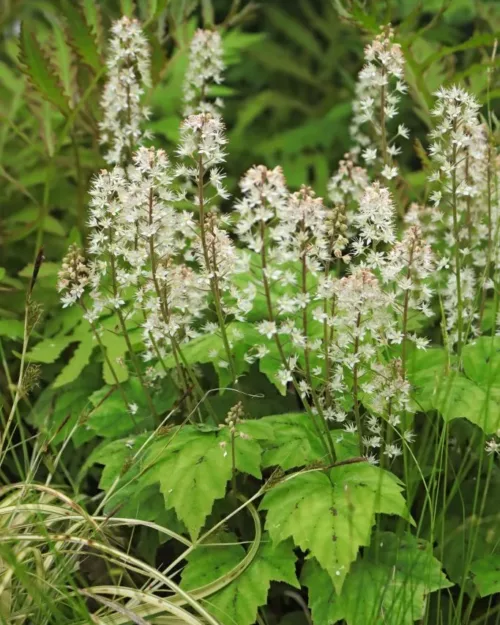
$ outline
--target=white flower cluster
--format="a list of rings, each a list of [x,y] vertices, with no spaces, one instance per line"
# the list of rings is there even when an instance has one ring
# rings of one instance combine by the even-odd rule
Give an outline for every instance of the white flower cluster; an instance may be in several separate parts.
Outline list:
[[[126,158],[131,156],[135,149],[146,137],[141,127],[143,123],[149,116],[149,110],[141,104],[144,88],[151,86],[150,69],[150,53],[148,43],[137,20],[124,17],[112,25],[112,36],[109,46],[107,62],[107,79],[101,99],[103,118],[99,125],[101,134],[101,142],[109,147],[105,157],[109,164],[122,164]]]
[[[394,204],[389,190],[378,182],[375,182],[366,189],[359,202],[358,211],[354,218],[354,223],[359,230],[361,237],[366,244],[377,243],[394,243],[395,239],[394,210]]]
[[[434,292],[430,285],[431,279],[436,268],[435,257],[429,244],[424,238],[420,228],[416,225],[412,225],[405,230],[402,240],[396,243],[387,254],[387,262],[379,269],[384,283],[393,285],[394,291],[405,302],[404,306],[414,312],[419,311],[429,318],[433,315],[430,305]],[[417,337],[411,337],[418,347],[425,347],[426,341]]]
[[[190,244],[190,237],[195,237],[195,229],[190,212],[177,210],[173,205],[183,197],[174,191],[172,171],[166,154],[161,150],[149,149],[142,147],[136,153],[126,173],[119,167],[101,173],[94,181],[90,192],[91,196],[89,225],[91,229],[89,248],[92,257],[90,282],[92,306],[86,316],[92,321],[97,320],[103,310],[123,309],[130,313],[136,311],[143,317],[144,341],[148,347],[144,357],[148,361],[155,356],[163,356],[173,336],[189,334],[192,321],[202,314],[206,298],[201,277],[178,259]]]
[[[227,138],[217,103],[207,101],[209,85],[222,82],[222,53],[219,33],[198,30],[194,37],[185,89],[186,119],[182,122],[180,143],[171,161],[162,150],[137,147],[142,135],[128,134],[130,126],[115,126],[124,141],[114,156],[115,167],[100,173],[91,188],[89,263],[72,247],[59,276],[65,306],[81,300],[87,284],[91,302],[86,318],[96,322],[104,311],[123,317],[123,322],[142,330],[143,356],[158,371],[166,359],[184,373],[181,356],[184,343],[203,333],[216,334],[223,346],[209,353],[218,371],[226,369],[235,382],[239,374],[233,361],[235,353],[274,376],[282,392],[291,384],[312,416],[359,435],[360,451],[372,461],[397,458],[414,437],[406,418],[413,411],[407,374],[408,349],[426,349],[427,339],[413,332],[413,319],[433,316],[432,299],[439,288],[453,336],[460,302],[464,305],[466,318],[475,321],[479,277],[489,262],[496,267],[498,252],[492,244],[489,257],[473,248],[491,234],[491,222],[498,217],[498,207],[484,201],[491,188],[496,158],[492,158],[485,127],[479,121],[476,101],[459,87],[440,90],[434,115],[438,121],[430,151],[435,167],[431,182],[440,186],[431,197],[433,206],[411,205],[406,212],[404,229],[399,230],[393,183],[382,181],[395,177],[396,137],[409,135],[402,125],[390,140],[385,125],[395,116],[400,93],[405,93],[402,52],[388,28],[365,49],[366,64],[360,75],[353,127],[359,150],[345,156],[329,184],[330,207],[307,186],[289,190],[281,167],[252,166],[240,180],[241,195],[229,216],[219,204],[230,197],[224,185]],[[116,78],[123,86],[131,75],[138,95],[148,65],[137,24],[124,19],[113,28]],[[461,302],[456,288],[453,255],[461,257]],[[128,37],[134,41],[135,52],[120,51]],[[375,133],[364,135],[360,128],[369,121]],[[236,321],[244,321],[251,339],[242,334]],[[356,164],[361,150],[367,167]]]
[[[266,231],[266,225],[277,216],[283,215],[287,206],[289,194],[281,167],[276,167],[271,170],[262,165],[251,167],[240,181],[240,186],[243,196],[234,206],[238,216],[236,231],[240,240],[251,250],[260,253],[263,245],[263,230]]]
[[[495,437],[488,440],[485,445],[485,450],[488,455],[490,455],[500,457],[500,441],[499,439]],[[497,437],[499,435],[498,431],[497,433]]]
[[[89,281],[89,269],[86,263],[81,250],[76,244],[72,244],[62,262],[61,269],[58,274],[58,283],[57,285],[58,291],[63,293],[61,300],[64,308],[70,306],[79,301],[82,296]]]
[[[352,237],[353,231],[353,222],[356,212],[357,204],[361,198],[370,181],[367,170],[355,163],[356,154],[346,153],[340,162],[337,170],[332,176],[329,181],[328,190],[330,200],[337,206],[345,207],[344,208],[347,219],[348,232]]]
[[[334,313],[327,320],[331,333],[328,355],[331,365],[331,374],[329,385],[336,406],[327,407],[326,413],[330,419],[343,425],[348,432],[357,432],[357,425],[341,407],[353,379],[356,396],[362,393],[365,405],[371,408],[371,415],[363,420],[365,432],[362,441],[367,454],[378,448],[383,449],[383,453],[391,458],[401,455],[401,449],[397,444],[397,436],[392,436],[392,444],[385,446],[382,431],[383,418],[394,429],[401,425],[401,415],[409,409],[409,384],[402,375],[400,361],[395,359],[386,364],[380,357],[380,346],[400,343],[402,338],[393,313],[393,297],[383,289],[381,283],[371,271],[357,268],[352,274],[339,280],[334,284],[335,300]],[[412,437],[410,431],[405,431],[400,435],[407,440]]]
[[[199,113],[209,113],[216,117],[222,107],[222,102],[219,97],[212,101],[208,99],[210,95],[209,91],[212,83],[222,84],[224,68],[222,42],[220,34],[216,31],[198,29],[191,41],[189,63],[184,82],[184,117]]]
[[[429,153],[435,165],[435,170],[430,178],[431,182],[439,181],[443,184],[444,193],[455,193],[458,199],[477,194],[477,185],[484,176],[481,167],[469,166],[466,170],[465,159],[483,160],[485,155],[485,134],[481,130],[481,125],[478,117],[479,105],[475,98],[465,90],[457,86],[448,88],[441,88],[436,93],[437,102],[431,114],[438,120],[436,125],[430,136],[433,141],[429,148]],[[439,205],[443,195],[443,191],[436,191],[431,198],[433,205]]]
[[[447,321],[447,325],[452,344],[458,339],[459,331],[469,325],[473,333],[478,333],[478,308],[477,287],[490,288],[494,286],[485,271],[487,263],[495,267],[498,258],[496,248],[492,247],[494,216],[499,213],[497,204],[491,205],[493,190],[489,183],[496,178],[493,173],[496,161],[491,156],[487,130],[479,116],[479,104],[473,96],[459,86],[439,89],[436,94],[436,104],[432,112],[437,124],[430,135],[432,141],[429,151],[434,167],[429,179],[435,188],[430,197],[433,217],[422,220],[424,213],[419,214],[424,228],[432,229],[433,241],[437,252],[441,258],[441,270],[438,285],[442,292]],[[489,245],[482,244],[489,239]]]
[[[190,158],[195,170],[201,162],[204,172],[225,161],[224,147],[227,142],[225,135],[225,127],[220,117],[215,117],[209,113],[192,114],[184,120],[181,126],[181,133],[180,144],[176,154],[182,158]],[[198,174],[186,168],[179,171],[195,180]]]
[[[365,50],[365,65],[359,74],[353,106],[354,114],[350,130],[355,146],[352,151],[355,156],[361,154],[366,164],[371,165],[381,161],[381,175],[388,180],[396,177],[399,171],[392,160],[402,151],[396,144],[396,138],[401,137],[407,139],[410,131],[401,123],[392,138],[388,136],[387,124],[397,115],[400,95],[406,93],[407,89],[404,79],[404,57],[400,45],[394,42],[394,31],[386,27]],[[369,124],[371,131],[365,129],[366,124]]]

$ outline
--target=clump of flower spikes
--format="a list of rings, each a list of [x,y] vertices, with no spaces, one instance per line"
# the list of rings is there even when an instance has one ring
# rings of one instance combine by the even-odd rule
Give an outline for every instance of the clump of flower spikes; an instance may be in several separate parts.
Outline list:
[[[380,149],[382,165],[381,175],[390,181],[399,172],[392,159],[400,153],[400,147],[395,144],[396,137],[408,138],[409,134],[405,126],[400,124],[394,137],[388,139],[386,124],[396,116],[400,94],[406,93],[407,88],[404,82],[404,57],[400,45],[394,42],[394,33],[391,27],[383,27],[382,32],[365,49],[365,65],[359,74],[353,106],[354,114],[350,129],[351,135],[355,143],[352,152],[356,158],[360,153],[367,165],[376,164]],[[364,129],[366,124],[370,125],[372,133]]]
[[[189,65],[185,76],[183,89],[184,111],[184,117],[197,113],[210,113],[217,116],[222,106],[222,102],[218,97],[213,101],[207,100],[211,83],[222,84],[224,68],[222,42],[219,32],[207,30],[198,29],[193,37],[190,48]]]
[[[246,358],[251,362],[267,357],[275,340],[287,355],[275,375],[282,388],[292,381],[305,401],[312,396],[311,379],[322,380],[323,370],[316,363],[307,375],[303,365],[304,351],[315,363],[324,358],[325,345],[322,340],[312,339],[304,328],[303,314],[313,303],[312,320],[327,323],[329,341],[326,346],[330,365],[328,379],[324,381],[335,403],[320,396],[320,408],[328,416],[353,428],[346,413],[334,406],[348,390],[344,371],[356,368],[360,386],[365,385],[367,392],[376,387],[377,395],[392,398],[393,414],[389,425],[395,428],[400,426],[402,413],[408,409],[409,385],[395,361],[388,364],[379,361],[380,345],[402,342],[402,334],[398,324],[396,293],[410,292],[407,306],[424,308],[431,293],[425,284],[431,265],[428,246],[421,240],[419,229],[409,230],[402,242],[396,241],[394,223],[394,205],[389,191],[377,182],[367,188],[360,198],[358,225],[361,237],[355,253],[370,258],[375,244],[389,245],[389,251],[373,253],[378,262],[372,262],[380,278],[365,267],[353,268],[352,275],[339,279],[330,274],[328,269],[331,259],[342,258],[347,264],[351,257],[343,251],[347,244],[344,206],[339,205],[329,210],[305,187],[293,194],[289,193],[281,169],[258,166],[250,169],[240,183],[244,196],[235,204],[238,217],[236,227],[240,240],[261,256],[261,271],[268,297],[268,318],[259,322],[257,328],[262,337],[272,342],[255,345]],[[304,289],[299,272],[290,269],[291,263],[302,264],[308,275],[318,276],[318,283],[314,290]],[[367,453],[374,449],[375,416],[366,422],[364,441]],[[390,458],[399,455],[400,449],[395,436],[390,446],[379,445]],[[272,286],[275,282],[287,288],[283,294],[272,294]],[[412,266],[409,279],[402,267],[406,261]],[[419,347],[425,347],[425,340],[411,336]],[[400,434],[409,443],[413,435],[408,431]],[[325,308],[322,300],[330,302]]]
[[[63,293],[61,300],[64,307],[68,307],[80,300],[89,282],[89,269],[85,261],[82,251],[76,244],[72,244],[62,262],[61,269],[58,274],[58,281],[57,285],[58,291]]]
[[[254,293],[251,288],[243,291],[233,286],[230,281],[230,277],[247,269],[249,260],[245,254],[236,254],[234,244],[225,229],[231,219],[219,212],[215,205],[217,198],[227,199],[229,195],[223,183],[226,174],[217,166],[226,160],[225,146],[227,142],[225,135],[225,127],[220,117],[207,112],[188,116],[181,126],[181,140],[177,153],[185,162],[177,167],[176,174],[185,180],[187,197],[192,204],[197,207],[199,215],[198,231],[199,236],[192,246],[192,256],[198,261],[207,289],[211,290],[222,310],[241,319],[249,307],[249,299],[253,299]]]
[[[89,249],[91,255],[90,276],[92,305],[85,314],[90,321],[95,321],[103,311],[126,309],[126,315],[137,311],[145,318],[142,324],[146,349],[142,357],[146,360],[160,359],[179,342],[192,338],[199,333],[195,328],[206,311],[209,291],[217,291],[218,302],[223,312],[243,319],[255,294],[251,289],[236,289],[229,280],[234,273],[247,267],[244,255],[236,255],[233,242],[224,228],[226,222],[213,205],[217,197],[228,197],[222,182],[225,174],[217,167],[225,160],[224,146],[226,142],[223,121],[207,112],[188,116],[182,125],[180,145],[177,151],[182,161],[173,168],[163,150],[139,148],[126,170],[119,166],[101,173],[94,181],[90,192],[91,196],[89,225],[91,229]],[[190,211],[180,209],[179,203],[187,198],[190,203],[198,207],[200,218],[196,224]]]
[[[484,273],[491,247],[482,244],[491,237],[492,221],[490,176],[494,161],[491,157],[487,128],[479,119],[479,105],[474,96],[458,86],[439,89],[436,94],[436,104],[432,112],[437,121],[434,129],[430,135],[432,141],[429,151],[434,168],[429,180],[436,186],[430,197],[434,212],[441,217],[430,222],[433,227],[436,251],[440,256],[440,266],[443,270],[438,276],[451,344],[457,340],[459,332],[458,327],[470,326],[472,332],[477,334],[479,330],[477,324],[477,287],[488,288],[492,286],[489,280],[484,280]],[[419,216],[424,217],[424,211],[420,211]],[[460,281],[460,295],[457,282]],[[463,315],[459,319],[459,309]]]
[[[150,74],[150,53],[148,44],[138,21],[125,16],[113,24],[107,59],[107,79],[101,99],[101,107],[103,111],[103,118],[100,123],[101,143],[109,146],[105,158],[108,164],[122,164],[126,158],[131,156],[136,147],[147,137],[140,127],[149,116],[149,111],[141,102],[145,86],[149,87],[151,83]]]
[[[91,196],[89,225],[92,229],[90,237],[89,250],[93,257],[91,266],[92,306],[86,315],[92,320],[97,319],[103,309],[115,310],[131,305],[144,315],[144,339],[148,348],[143,357],[148,361],[155,355],[162,355],[173,336],[190,334],[190,325],[196,317],[202,314],[206,296],[200,276],[187,266],[176,261],[190,243],[189,235],[195,237],[192,216],[188,211],[177,210],[174,204],[183,197],[174,192],[172,185],[173,175],[168,158],[163,151],[141,147],[136,153],[127,174],[118,166],[110,171],[103,171],[94,181],[90,192]]]
[[[400,343],[401,337],[393,311],[393,300],[391,294],[383,290],[379,279],[368,269],[356,268],[351,275],[341,278],[334,283],[335,311],[328,319],[328,324],[331,329],[331,339],[328,349],[328,358],[330,362],[328,389],[333,398],[333,404],[324,408],[328,418],[343,425],[347,432],[359,432],[359,426],[342,407],[344,397],[349,388],[346,376],[347,371],[354,382],[355,404],[359,392],[364,393],[364,402],[371,412],[362,418],[362,445],[371,461],[376,461],[374,451],[379,449],[391,459],[401,454],[401,449],[397,442],[397,436],[393,436],[390,445],[385,443],[382,433],[383,416],[394,430],[401,425],[401,414],[408,410],[410,386],[402,374],[398,358],[385,363],[380,358],[380,346]],[[412,439],[411,431],[403,431],[400,436],[408,442]],[[356,405],[354,411],[360,410]]]
[[[222,119],[208,110],[189,116],[181,127],[180,164],[172,168],[163,152],[140,148],[126,174],[120,167],[100,174],[92,189],[91,240],[92,263],[89,277],[95,304],[88,318],[98,316],[103,309],[120,309],[128,304],[131,292],[135,297],[133,305],[145,319],[143,326],[147,360],[166,354],[171,340],[187,340],[198,334],[194,327],[207,310],[207,293],[217,281],[224,314],[243,319],[252,308],[256,290],[251,282],[245,289],[236,289],[230,280],[239,266],[245,266],[245,251],[237,250],[225,229],[228,222],[215,207],[215,199],[229,197],[223,185],[224,173],[217,167],[224,161],[226,141]],[[360,388],[385,400],[374,401],[374,412],[386,412],[390,396],[394,412],[390,426],[399,427],[398,414],[407,407],[407,383],[396,360],[384,364],[378,357],[379,346],[402,340],[393,316],[394,296],[384,289],[383,267],[387,271],[389,253],[384,255],[384,263],[373,262],[372,272],[366,266],[366,259],[345,278],[337,279],[327,274],[332,256],[349,262],[350,255],[343,253],[348,244],[344,200],[330,210],[306,185],[293,194],[288,191],[281,169],[252,168],[242,180],[243,199],[237,204],[238,218],[236,229],[242,243],[258,254],[265,253],[266,264],[261,263],[261,274],[269,282],[292,287],[291,292],[271,296],[271,311],[257,327],[262,337],[287,341],[289,348],[276,377],[283,386],[296,379],[303,399],[312,396],[311,376],[321,380],[324,374],[317,362],[324,354],[322,340],[309,336],[304,321],[314,300],[321,304],[329,292],[336,309],[329,312],[320,305],[313,319],[325,322],[332,333],[326,356],[332,370],[325,382],[335,402],[320,398],[319,407],[342,423],[337,401],[346,390],[345,372],[355,370]],[[388,246],[395,244],[392,201],[389,192],[377,182],[371,188],[358,182],[361,217],[356,222],[363,240],[363,255],[368,256],[368,240]],[[376,448],[373,437],[381,429],[377,416],[365,418],[363,443],[366,451]],[[200,217],[197,225],[190,214],[173,205],[185,197],[198,208]],[[301,264],[305,273],[319,280],[314,289],[291,266]],[[352,317],[356,291],[363,306],[362,318]],[[253,358],[263,358],[270,349],[264,342],[254,350]],[[395,441],[383,449],[391,459],[399,454]],[[304,372],[303,354],[315,360],[310,373]],[[185,182],[182,193],[172,191],[181,179]],[[215,330],[214,323],[205,323],[204,331]],[[404,255],[393,254],[395,266]],[[375,198],[379,211],[369,204]],[[165,317],[164,306],[168,304],[169,314]],[[408,442],[412,434],[402,432]],[[239,338],[233,332],[230,340]]]

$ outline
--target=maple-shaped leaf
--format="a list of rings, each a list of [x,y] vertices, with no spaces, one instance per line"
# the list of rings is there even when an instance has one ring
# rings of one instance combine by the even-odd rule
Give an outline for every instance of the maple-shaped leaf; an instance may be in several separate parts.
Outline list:
[[[266,528],[275,544],[292,536],[296,545],[314,556],[331,577],[336,591],[340,592],[352,562],[356,559],[359,547],[369,545],[371,532],[376,513],[396,514],[408,518],[408,513],[399,480],[393,474],[364,462],[335,467],[328,472],[310,471],[287,478],[268,492],[261,503],[261,508],[267,510]]]
[[[155,441],[146,455],[144,464],[150,467],[141,479],[139,486],[158,482],[165,499],[166,507],[175,509],[178,517],[186,525],[193,539],[197,538],[216,500],[224,497],[227,483],[232,475],[231,435],[227,426],[217,431],[203,431],[193,426],[185,426],[170,436]],[[250,474],[257,478],[261,477],[260,465],[261,449],[258,439],[265,434],[265,429],[253,425],[258,422],[249,421],[238,424],[235,440],[235,463],[237,470]]]
[[[285,471],[295,467],[300,467],[323,461],[326,465],[330,461],[314,426],[311,416],[306,413],[286,413],[261,418],[259,422],[268,426],[272,433],[263,444],[264,450],[262,461],[263,467],[278,466]],[[359,447],[356,434],[338,431],[333,433],[333,442],[338,461],[354,457],[358,453]]]
[[[266,442],[263,457],[263,467],[278,466],[285,470],[295,467],[304,466],[324,458],[325,452],[320,439],[311,421],[311,417],[304,413],[290,413],[266,417],[261,420],[273,427],[273,439]]]
[[[488,596],[500,592],[500,556],[496,554],[492,554],[474,561],[471,565],[470,569],[472,573],[474,583],[478,590],[481,597]]]
[[[349,625],[410,625],[424,617],[426,595],[437,590],[453,586],[442,572],[440,562],[434,557],[430,545],[408,534],[400,537],[388,531],[377,535],[376,544],[353,565],[340,594],[337,593],[328,575],[315,560],[308,560],[302,572],[301,581],[308,589],[310,607],[315,625],[328,625],[341,621],[345,622]]]
[[[439,385],[432,397],[432,406],[438,410],[446,422],[459,418],[464,418],[477,425],[487,434],[494,434],[500,428],[500,404],[496,396],[490,389],[481,386],[459,373],[453,372],[449,375],[441,378]]]
[[[175,510],[178,519],[184,523],[193,539],[197,538],[216,500],[225,496],[227,483],[232,477],[231,433],[228,428],[201,428],[193,426],[183,426],[161,436],[156,436],[151,433],[114,441],[98,448],[87,462],[86,466],[96,463],[105,465],[99,485],[105,491],[115,484],[113,494],[108,501],[107,510],[126,504],[130,499],[137,500],[136,493],[152,485],[158,485],[164,498],[166,510]],[[236,470],[261,479],[261,446],[258,440],[269,437],[270,429],[258,420],[238,423],[234,444]]]
[[[232,375],[227,360],[228,358],[220,331],[200,336],[180,345],[183,360],[188,364],[208,363],[212,364],[217,373],[221,390],[233,384]],[[259,335],[256,330],[251,324],[243,322],[233,322],[227,326],[227,336],[230,346],[236,374],[240,376],[249,370],[250,365],[245,356],[250,347],[258,341]],[[168,355],[163,362],[163,366],[173,369],[176,365],[173,355]]]
[[[286,541],[274,546],[265,533],[262,543],[250,564],[226,586],[206,599],[206,607],[223,625],[252,625],[256,620],[258,608],[266,604],[271,581],[285,582],[296,588],[300,588],[295,571],[295,557],[292,541]],[[236,567],[245,558],[245,551],[241,545],[232,543],[226,546],[222,544],[218,546],[197,548],[188,558],[188,563],[182,574],[182,587],[189,591],[203,586],[221,577]],[[226,534],[225,541],[229,540],[230,536]]]

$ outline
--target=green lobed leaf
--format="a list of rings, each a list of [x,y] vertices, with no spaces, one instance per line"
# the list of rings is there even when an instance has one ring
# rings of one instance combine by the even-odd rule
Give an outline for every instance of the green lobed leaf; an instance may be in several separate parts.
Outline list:
[[[412,386],[412,394],[416,401],[417,407],[424,410],[428,410],[432,409],[431,399],[435,389],[439,384],[445,373],[448,361],[448,354],[444,348],[433,348],[424,351],[415,349],[410,352],[407,363],[408,367],[407,370],[408,378]]]
[[[401,537],[389,532],[376,535],[377,544],[355,562],[345,582],[340,595],[336,591],[328,575],[320,566],[316,560],[306,562],[301,578],[302,583],[309,588],[309,603],[315,625],[325,625],[344,620],[347,625],[412,625],[415,621],[424,618],[426,595],[437,590],[452,586],[441,570],[441,564],[433,555],[431,546],[409,534]]]
[[[190,364],[211,363],[214,367],[218,375],[220,387],[224,388],[231,385],[232,380],[231,371],[228,365],[228,359],[222,337],[217,331],[196,338],[186,343],[180,345],[182,356],[181,360]],[[227,335],[231,348],[237,376],[239,376],[248,371],[250,365],[245,356],[249,348],[254,345],[257,339],[257,331],[250,323],[234,322],[227,326]],[[175,358],[171,355],[164,359],[164,364],[170,368],[175,367]]]
[[[145,397],[141,382],[136,378],[131,378],[121,385],[123,393],[117,388],[108,384],[92,394],[89,399],[93,407],[85,424],[98,435],[108,438],[114,438],[122,436],[130,432],[152,428],[154,424],[154,418],[150,411],[149,405]],[[167,379],[162,381],[161,387],[154,389],[152,396],[155,407],[159,413],[163,413],[172,407],[177,397],[177,391],[171,380]],[[130,407],[134,403],[136,411],[133,415]]]
[[[472,380],[484,387],[491,385],[500,385],[500,336],[493,336],[491,337],[480,337],[464,347],[463,352],[463,366],[465,374]]]
[[[393,474],[364,462],[335,467],[328,472],[312,471],[289,477],[270,490],[265,496],[260,507],[267,511],[266,527],[274,543],[292,537],[296,545],[316,558],[329,574],[336,590],[340,592],[351,565],[356,558],[359,547],[369,545],[371,530],[377,513],[395,514],[409,518],[400,482]]]
[[[464,418],[478,426],[487,434],[495,433],[500,428],[500,405],[489,392],[464,376],[453,371],[451,374],[440,379],[439,385],[431,399],[431,406],[438,410],[446,422],[459,418]]]
[[[10,339],[22,339],[24,335],[24,324],[22,321],[15,319],[11,319],[7,320],[3,319],[0,322],[0,336],[6,337]]]
[[[216,500],[225,496],[226,486],[232,475],[231,436],[227,427],[207,432],[193,426],[185,426],[174,431],[171,435],[156,439],[149,447],[144,457],[143,465],[149,468],[135,487],[141,488],[150,484],[159,483],[167,508],[175,510],[178,517],[186,526],[192,537],[196,539]],[[253,425],[258,422],[248,421],[238,425],[238,434],[235,440],[235,463],[237,470],[261,478],[260,462],[261,454],[261,447],[257,439],[264,435],[262,429]]]
[[[474,583],[478,590],[481,597],[492,595],[500,592],[500,555],[496,554],[493,554],[472,562],[470,569],[473,576]]]
[[[136,436],[132,436],[128,438],[110,441],[105,441],[95,448],[85,462],[80,472],[80,478],[84,476],[90,467],[95,464],[104,465],[99,482],[99,487],[106,492],[113,488],[112,494],[108,498],[104,511],[108,513],[130,506],[133,510],[136,505],[140,505],[143,494],[149,486],[145,488],[138,488],[138,480],[144,467],[144,454],[140,453],[144,444],[151,435],[151,432],[146,432]]]
[[[110,331],[102,333],[101,340],[106,350],[106,354],[110,364],[105,359],[103,365],[103,378],[106,383],[112,385],[117,381],[121,383],[129,379],[129,373],[128,368],[125,362],[125,356],[128,351],[127,343],[124,337],[120,334],[116,334]],[[111,366],[113,370],[114,376],[111,370]]]
[[[182,572],[181,587],[187,591],[191,591],[209,584],[223,576],[233,569],[242,561],[245,556],[245,548],[240,544],[234,544],[238,542],[238,537],[231,533],[226,532],[212,535],[209,542],[215,546],[204,546],[202,542],[186,559],[187,563]]]
[[[294,467],[301,467],[324,458],[325,452],[309,416],[304,413],[289,413],[275,416],[264,417],[263,421],[272,426],[273,438],[265,443],[265,447],[263,455],[263,467],[278,466],[286,471]]]
[[[300,588],[295,571],[295,557],[292,541],[286,541],[274,546],[265,533],[261,545],[254,559],[248,567],[226,587],[208,598],[206,606],[210,613],[224,625],[251,625],[256,622],[258,608],[266,604],[269,590],[272,581],[284,582],[296,588]],[[241,545],[224,545],[213,547],[199,546],[188,558],[188,563],[182,574],[182,587],[189,591],[214,581],[234,568],[245,557],[245,551]],[[234,540],[230,535],[225,535],[225,541]]]
[[[72,335],[66,335],[47,338],[39,342],[27,353],[26,358],[30,361],[38,362],[48,364],[55,362],[61,354],[70,344],[79,341]]]

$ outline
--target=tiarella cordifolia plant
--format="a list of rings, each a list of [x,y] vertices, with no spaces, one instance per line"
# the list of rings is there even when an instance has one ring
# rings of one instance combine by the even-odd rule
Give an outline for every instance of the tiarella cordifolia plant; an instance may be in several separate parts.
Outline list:
[[[292,383],[325,446],[325,452],[335,457],[328,421],[339,422],[358,435],[361,454],[383,447],[377,418],[383,417],[393,429],[401,424],[399,413],[408,409],[408,384],[405,378],[407,341],[411,340],[421,349],[427,342],[407,330],[412,313],[427,310],[431,291],[425,284],[432,267],[431,255],[417,227],[410,228],[401,243],[396,239],[394,206],[390,190],[377,181],[367,186],[368,173],[346,160],[330,185],[337,203],[331,210],[306,186],[293,193],[289,192],[280,168],[252,167],[240,182],[244,198],[237,202],[235,232],[248,251],[236,246],[226,230],[231,221],[218,211],[217,199],[228,199],[220,166],[224,161],[226,141],[221,117],[206,109],[188,116],[182,124],[177,163],[171,165],[163,152],[140,147],[127,166],[100,173],[92,189],[90,266],[77,258],[91,287],[86,316],[93,325],[103,312],[117,315],[121,331],[127,336],[127,319],[142,325],[145,348],[141,358],[151,364],[147,378],[169,374],[166,359],[173,357],[185,389],[196,379],[186,364],[182,345],[208,329],[220,334],[221,348],[210,352],[234,384],[239,376],[234,358],[234,337],[241,338],[237,328],[230,335],[228,321],[244,321],[252,311],[259,288],[264,293],[265,315],[256,322],[257,335],[266,340],[247,349],[246,363],[276,359],[275,381],[282,390]],[[187,92],[189,101],[201,103],[211,80],[221,81],[220,39],[217,34],[198,30],[193,41],[186,84],[200,89]],[[403,78],[400,51],[390,33],[379,37],[366,52],[372,82],[385,90],[387,74]],[[385,345],[403,343],[403,360],[388,361],[380,356]],[[65,303],[83,299],[83,286],[77,279],[71,283]],[[383,393],[386,399],[374,401],[372,414],[362,414],[361,398]],[[350,226],[357,235],[350,245],[344,204],[357,204]],[[255,280],[242,289],[234,279],[252,266]],[[352,392],[353,427],[344,412],[345,395]],[[391,435],[385,454],[394,458],[400,453]],[[136,375],[143,381],[140,362],[132,359]],[[349,247],[360,267],[350,267]],[[342,264],[348,267],[348,276],[337,275]],[[383,64],[379,77],[376,63]],[[403,430],[408,442],[412,434]],[[188,202],[193,210],[181,208]]]
[[[113,145],[107,159],[111,167],[92,180],[87,255],[72,245],[59,275],[63,306],[80,305],[101,353],[108,384],[82,422],[109,438],[96,416],[111,396],[125,414],[116,426],[127,437],[102,444],[88,461],[106,465],[101,482],[108,512],[155,499],[152,522],[178,524],[177,541],[187,541],[187,550],[167,565],[165,576],[185,561],[181,589],[171,587],[175,603],[186,587],[197,598],[209,597],[208,617],[249,625],[256,620],[260,599],[242,619],[236,606],[243,586],[280,581],[299,586],[295,576],[297,549],[307,553],[301,581],[308,588],[314,623],[406,625],[426,615],[425,595],[449,585],[431,551],[441,519],[426,499],[422,516],[430,515],[429,543],[417,543],[410,532],[402,543],[395,532],[371,532],[379,512],[410,519],[398,475],[404,477],[410,503],[422,478],[425,492],[441,494],[441,471],[423,471],[415,462],[417,449],[435,436],[441,454],[451,453],[446,427],[424,420],[439,414],[447,421],[463,416],[491,438],[480,445],[491,457],[498,455],[498,424],[488,391],[476,384],[474,370],[493,349],[485,343],[467,344],[470,336],[479,335],[489,293],[497,287],[496,158],[490,131],[479,119],[479,105],[458,86],[438,91],[430,156],[433,164],[431,204],[409,204],[399,186],[398,139],[410,135],[404,125],[393,126],[401,95],[406,93],[403,51],[388,26],[365,49],[365,65],[358,77],[352,129],[353,148],[340,163],[329,184],[330,206],[308,184],[290,190],[281,167],[253,166],[243,175],[231,212],[223,167],[230,154],[220,102],[212,97],[212,87],[223,81],[222,41],[219,31],[196,30],[190,50],[178,147],[170,152],[145,146],[141,123],[148,116],[140,104],[150,56],[138,23],[123,19],[114,26],[104,104],[104,139]],[[204,562],[204,550],[214,546],[232,562],[232,549],[248,539],[248,528],[233,517],[245,509],[251,513],[253,532],[248,551],[236,554],[234,567]],[[263,376],[275,386],[279,414],[257,418]],[[393,586],[412,593],[408,603],[395,596],[378,601]],[[264,539],[253,501],[260,497],[266,520]],[[467,391],[479,398],[474,417],[459,411],[475,409],[462,398]],[[365,585],[375,597],[358,609],[360,591]],[[427,350],[438,331],[440,319],[444,346]],[[396,557],[399,547],[409,554],[408,572]],[[230,571],[215,579],[205,569]],[[414,560],[426,570],[413,578]],[[217,529],[213,544],[199,545]],[[372,559],[382,582],[374,582]],[[153,616],[154,606],[140,614]]]

